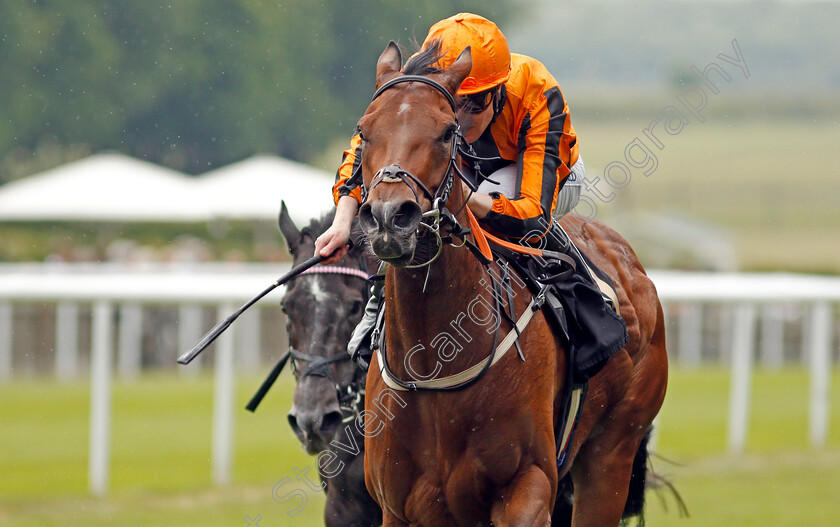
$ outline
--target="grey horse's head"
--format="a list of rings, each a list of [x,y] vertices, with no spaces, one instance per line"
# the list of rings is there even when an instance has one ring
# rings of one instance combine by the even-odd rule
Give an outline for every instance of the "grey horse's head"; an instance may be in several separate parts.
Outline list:
[[[364,374],[347,356],[347,344],[364,311],[369,283],[357,275],[334,272],[315,272],[300,276],[288,282],[282,304],[286,314],[289,345],[294,351],[292,360],[295,367],[296,384],[292,407],[288,414],[289,424],[307,452],[313,454],[325,450],[342,424],[343,415],[341,411],[338,390],[358,381]],[[280,228],[296,265],[313,256],[315,239],[331,225],[334,212],[312,220],[308,226],[299,229],[290,218],[284,203],[280,216]],[[362,244],[355,245],[336,267],[368,271],[369,262],[362,250]],[[293,358],[295,355],[314,358],[338,358],[331,363],[317,366],[317,362]]]

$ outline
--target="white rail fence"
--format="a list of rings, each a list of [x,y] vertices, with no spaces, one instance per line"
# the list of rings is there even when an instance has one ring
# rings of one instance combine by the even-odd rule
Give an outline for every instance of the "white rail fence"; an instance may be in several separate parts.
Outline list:
[[[44,264],[0,267],[0,382],[13,377],[14,308],[26,304],[50,305],[55,308],[55,374],[62,379],[78,375],[80,305],[90,309],[90,368],[91,398],[89,460],[89,489],[96,495],[104,494],[108,487],[111,416],[111,379],[115,372],[124,376],[135,375],[140,368],[140,343],[144,305],[170,305],[178,308],[178,353],[188,349],[211,326],[202,325],[202,309],[215,306],[218,319],[222,319],[274,281],[288,269],[288,265],[203,265],[169,268],[156,268]],[[669,338],[669,345],[679,363],[688,367],[702,362],[703,314],[706,306],[717,306],[720,326],[718,349],[726,350],[732,373],[727,438],[729,451],[740,452],[745,448],[749,418],[752,369],[758,358],[770,368],[782,364],[783,306],[806,306],[809,320],[802,336],[810,371],[809,440],[812,447],[824,447],[828,432],[830,376],[840,290],[840,278],[782,274],[721,274],[656,271],[650,273],[665,306],[677,306],[668,326],[677,332],[677,339]],[[215,373],[211,469],[214,483],[222,485],[230,481],[233,445],[235,350],[239,367],[256,368],[259,364],[259,343],[241,338],[259,334],[259,317],[253,315],[264,305],[276,305],[283,292],[280,287],[238,320],[205,355],[213,355]],[[761,355],[757,356],[756,333],[761,336]],[[198,371],[194,362],[182,372]],[[119,324],[114,328],[117,309]],[[755,330],[760,318],[760,331]]]

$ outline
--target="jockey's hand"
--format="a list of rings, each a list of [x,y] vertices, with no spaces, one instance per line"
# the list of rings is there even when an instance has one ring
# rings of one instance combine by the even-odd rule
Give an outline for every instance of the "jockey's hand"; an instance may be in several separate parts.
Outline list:
[[[491,211],[493,204],[493,200],[489,194],[478,192],[474,192],[470,195],[470,188],[462,181],[461,183],[463,188],[464,196],[470,196],[467,205],[473,213],[478,219],[483,219]]]
[[[358,208],[358,204],[355,199],[349,196],[343,196],[339,200],[332,225],[315,240],[315,255],[319,255],[327,257],[322,263],[322,266],[339,262],[347,253],[349,249],[347,245],[350,235],[353,219]]]
[[[315,240],[315,255],[320,255],[328,258],[322,261],[322,266],[339,262],[347,253],[349,248],[347,244],[350,234],[350,228],[343,225],[337,225],[334,223],[323,233]]]

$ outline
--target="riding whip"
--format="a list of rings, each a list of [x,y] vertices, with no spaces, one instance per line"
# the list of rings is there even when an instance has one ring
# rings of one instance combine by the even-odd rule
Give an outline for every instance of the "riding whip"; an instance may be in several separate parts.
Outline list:
[[[328,258],[320,255],[316,255],[295,267],[281,277],[255,297],[245,304],[235,312],[219,323],[214,327],[199,340],[192,349],[180,356],[177,360],[178,363],[185,365],[189,363],[214,341],[220,335],[246,310],[274,289]],[[349,239],[347,244],[352,248],[352,241]]]

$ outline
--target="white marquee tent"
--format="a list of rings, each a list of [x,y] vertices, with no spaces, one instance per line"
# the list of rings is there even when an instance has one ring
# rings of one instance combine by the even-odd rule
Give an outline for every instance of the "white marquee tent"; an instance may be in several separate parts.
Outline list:
[[[65,221],[164,222],[205,221],[217,219],[276,220],[282,199],[286,201],[291,217],[302,224],[332,207],[331,188],[334,180],[330,174],[299,163],[274,156],[260,155],[192,178],[173,170],[116,153],[101,153],[82,160],[0,186],[0,221]]]
[[[334,206],[331,191],[334,179],[330,174],[303,164],[274,156],[260,155],[205,173],[196,180],[196,198],[206,205],[211,216],[216,218],[255,219],[276,219],[280,209],[281,201],[285,202],[291,216],[296,223],[303,223]]]
[[[198,221],[207,213],[190,205],[191,181],[182,173],[117,153],[102,153],[51,170],[9,183],[0,188],[0,220],[63,221]]]

